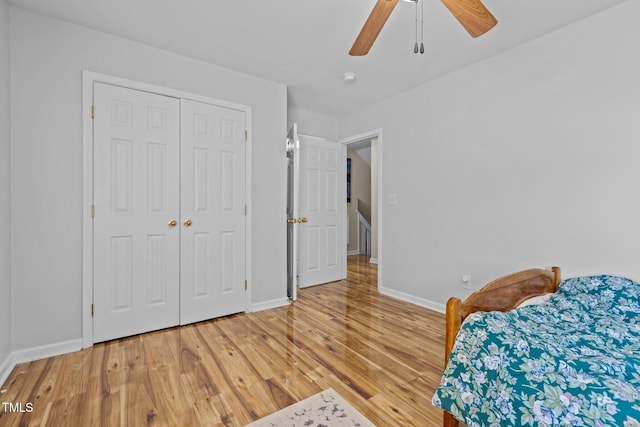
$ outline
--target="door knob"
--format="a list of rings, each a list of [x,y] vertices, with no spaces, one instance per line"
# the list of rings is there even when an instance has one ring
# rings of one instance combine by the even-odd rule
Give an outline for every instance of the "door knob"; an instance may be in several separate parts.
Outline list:
[[[174,227],[177,225],[177,221],[174,219],[173,219],[168,222],[169,227],[173,228]]]
[[[305,217],[301,217],[303,218],[299,218],[287,219],[287,223],[290,224],[300,223],[304,223],[308,222],[308,219]]]
[[[188,227],[192,225],[192,221],[190,219],[186,219],[183,224],[184,224],[185,227]]]

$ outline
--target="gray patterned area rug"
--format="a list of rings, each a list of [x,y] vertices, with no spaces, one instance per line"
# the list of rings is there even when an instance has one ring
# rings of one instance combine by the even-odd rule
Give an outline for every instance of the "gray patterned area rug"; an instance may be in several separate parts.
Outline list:
[[[245,427],[315,427],[344,426],[367,427],[376,427],[366,418],[337,393],[330,388],[265,417],[249,424]]]

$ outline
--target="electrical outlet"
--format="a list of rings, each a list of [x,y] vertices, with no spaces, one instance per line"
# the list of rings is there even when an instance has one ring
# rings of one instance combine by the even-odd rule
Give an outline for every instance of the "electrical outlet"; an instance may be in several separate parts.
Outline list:
[[[471,289],[471,276],[467,274],[463,274],[461,278],[462,283],[462,287],[465,289]]]

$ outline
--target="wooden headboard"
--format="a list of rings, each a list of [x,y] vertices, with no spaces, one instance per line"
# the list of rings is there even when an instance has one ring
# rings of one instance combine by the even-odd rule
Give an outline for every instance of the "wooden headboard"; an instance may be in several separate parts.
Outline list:
[[[445,359],[445,368],[448,361],[455,339],[464,319],[473,312],[482,311],[507,311],[515,308],[523,302],[533,297],[557,291],[560,281],[560,268],[553,266],[551,270],[539,269],[530,269],[510,274],[494,280],[471,294],[464,302],[454,296],[447,301],[446,312]],[[458,422],[454,419],[452,415],[445,411],[444,416],[444,426],[457,426]]]

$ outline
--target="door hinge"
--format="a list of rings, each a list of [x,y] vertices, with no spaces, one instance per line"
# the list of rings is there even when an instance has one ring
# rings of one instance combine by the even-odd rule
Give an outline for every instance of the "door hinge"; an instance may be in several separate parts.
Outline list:
[[[93,104],[91,107],[91,118],[94,119],[95,117],[95,107]]]
[[[94,304],[91,304],[91,317],[94,317]]]
[[[249,289],[248,288],[248,282],[246,279],[244,284],[245,286],[245,290]]]
[[[246,217],[248,213],[248,208],[246,204],[245,206],[244,209],[244,213]]]
[[[244,133],[245,139],[245,143],[248,139],[248,132],[249,131],[245,130],[245,135]]]
[[[95,206],[93,203],[91,206],[91,217],[94,218],[95,216]]]

